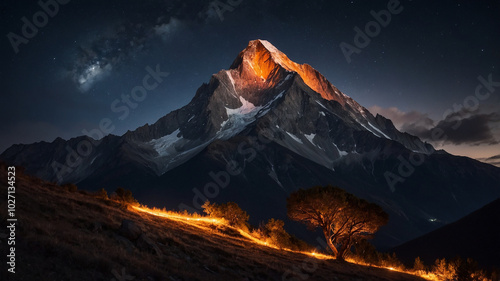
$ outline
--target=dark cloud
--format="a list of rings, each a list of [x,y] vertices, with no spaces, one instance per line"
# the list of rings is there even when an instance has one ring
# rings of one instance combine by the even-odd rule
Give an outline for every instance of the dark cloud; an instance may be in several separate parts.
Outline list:
[[[428,115],[417,111],[404,112],[395,107],[387,108],[382,108],[378,106],[374,106],[368,109],[372,112],[380,114],[392,120],[396,127],[400,130],[417,136],[424,140],[437,145],[443,145],[447,144],[460,145],[464,144],[469,145],[492,145],[500,143],[500,139],[496,129],[500,124],[500,114],[496,113],[472,113],[464,110],[450,114],[443,120],[437,122],[428,117]]]
[[[434,128],[427,133],[426,139],[433,141],[437,141],[441,140],[446,144],[450,144],[459,145],[463,144],[474,145],[492,145],[500,143],[492,128],[500,122],[500,117],[497,113],[483,114],[471,114],[462,112],[458,112],[449,115],[443,120],[438,123],[435,128]],[[432,134],[437,130],[441,130],[443,137],[437,138]]]
[[[500,155],[495,155],[497,156],[493,156],[486,159],[490,160],[499,160],[500,162]]]

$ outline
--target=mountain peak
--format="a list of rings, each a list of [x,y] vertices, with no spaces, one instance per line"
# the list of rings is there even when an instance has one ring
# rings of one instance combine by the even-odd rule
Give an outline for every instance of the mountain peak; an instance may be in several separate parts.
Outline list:
[[[343,94],[335,87],[320,73],[308,64],[299,64],[291,60],[281,51],[268,41],[260,39],[250,41],[248,45],[238,56],[231,66],[230,69],[238,69],[242,77],[251,78],[259,78],[265,81],[272,80],[282,70],[288,72],[297,73],[302,79],[306,85],[319,94],[326,100],[335,100],[344,106],[350,98]]]
[[[276,54],[284,54],[280,51],[273,45],[268,41],[267,40],[257,39],[258,40],[253,40],[249,42],[249,46],[253,45],[260,44],[266,48],[269,52]]]
[[[289,71],[293,71],[297,72],[298,64],[292,61],[282,52],[273,45],[268,41],[259,39],[257,40],[250,41],[248,47],[242,52],[253,54],[257,52],[262,56],[266,53],[270,55],[272,60],[277,64]]]
[[[259,39],[250,41],[248,45],[240,54],[231,67],[232,68],[236,68],[242,64],[247,64],[257,76],[267,80],[271,74],[275,74],[272,72],[278,67],[284,68],[287,71],[300,73],[300,65],[290,60],[287,56],[268,41]]]
[[[280,68],[290,72],[296,72],[296,64],[289,59],[285,54],[280,51],[268,41],[259,39],[250,41],[247,47],[241,52],[233,63],[230,69],[239,69],[242,74],[246,76],[256,76],[266,81],[275,76]]]

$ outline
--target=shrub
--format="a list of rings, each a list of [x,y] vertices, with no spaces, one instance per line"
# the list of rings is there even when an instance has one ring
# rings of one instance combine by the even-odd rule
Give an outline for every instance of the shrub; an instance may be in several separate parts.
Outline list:
[[[266,239],[270,243],[278,247],[283,248],[291,248],[291,236],[284,229],[284,221],[271,218],[266,224],[261,224],[257,231],[262,238]]]
[[[66,190],[70,192],[76,192],[78,189],[76,185],[72,183],[68,183],[61,186]]]
[[[454,265],[453,265],[449,263],[444,258],[442,259],[438,259],[436,260],[434,265],[432,268],[432,272],[443,278],[443,280],[451,280],[453,279],[455,275],[455,270],[456,272]]]
[[[379,254],[380,265],[386,267],[391,267],[396,269],[403,270],[405,269],[405,267],[402,262],[398,259],[395,253],[390,254],[386,253],[382,253],[384,254]]]
[[[271,244],[279,248],[285,248],[293,250],[302,251],[310,251],[314,250],[314,247],[301,240],[294,236],[286,232],[284,228],[284,223],[282,220],[271,218],[266,224],[261,223],[259,227],[252,232],[252,235],[258,239],[266,241]]]
[[[248,219],[249,221],[249,215],[239,207],[236,203],[232,202],[225,203],[221,204],[211,203],[207,200],[203,205],[204,212],[211,217],[222,218],[228,221],[231,226],[236,226],[244,229],[245,231],[249,229]]]
[[[121,188],[123,187],[118,187],[116,190],[114,195],[112,199],[125,203],[130,204],[138,204],[138,202],[133,196],[131,191],[127,189]]]
[[[290,249],[298,251],[302,251],[309,252],[314,251],[316,248],[304,241],[300,239],[293,235],[290,235]]]
[[[455,269],[455,273],[452,280],[461,281],[478,281],[487,280],[485,272],[479,269],[477,262],[470,258],[463,260],[460,258],[456,258],[453,262]]]
[[[101,188],[100,190],[95,193],[95,197],[107,200],[108,199],[109,199],[107,192],[104,188]]]
[[[416,257],[414,261],[413,270],[419,272],[424,272],[426,270],[424,265],[421,259],[419,258],[421,257]]]
[[[381,263],[380,259],[382,254],[380,254],[372,244],[365,239],[358,239],[354,244],[354,251],[349,257],[357,261],[360,261],[370,265],[381,265]]]

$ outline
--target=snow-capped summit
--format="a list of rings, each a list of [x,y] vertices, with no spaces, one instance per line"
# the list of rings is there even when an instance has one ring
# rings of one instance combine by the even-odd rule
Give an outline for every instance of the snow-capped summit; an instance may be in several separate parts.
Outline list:
[[[242,78],[247,79],[251,79],[255,76],[262,79],[258,85],[262,87],[271,87],[275,86],[284,78],[291,73],[295,73],[299,75],[306,85],[319,94],[326,100],[335,100],[344,106],[348,101],[357,106],[357,103],[341,92],[316,70],[308,64],[299,64],[292,61],[288,57],[269,42],[265,40],[252,40],[248,45],[239,55],[229,69],[237,69]],[[282,73],[281,68],[287,71]]]

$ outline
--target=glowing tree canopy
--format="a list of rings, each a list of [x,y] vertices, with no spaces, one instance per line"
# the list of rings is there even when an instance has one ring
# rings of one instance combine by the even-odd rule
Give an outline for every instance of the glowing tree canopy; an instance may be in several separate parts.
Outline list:
[[[347,252],[357,240],[370,238],[381,226],[386,224],[388,220],[388,215],[377,205],[357,197],[337,187],[329,185],[327,186],[316,186],[306,190],[301,189],[290,194],[287,200],[287,205],[288,215],[291,219],[305,223],[309,228],[313,229],[319,227],[323,230],[328,246],[330,247],[337,259],[343,260]]]

